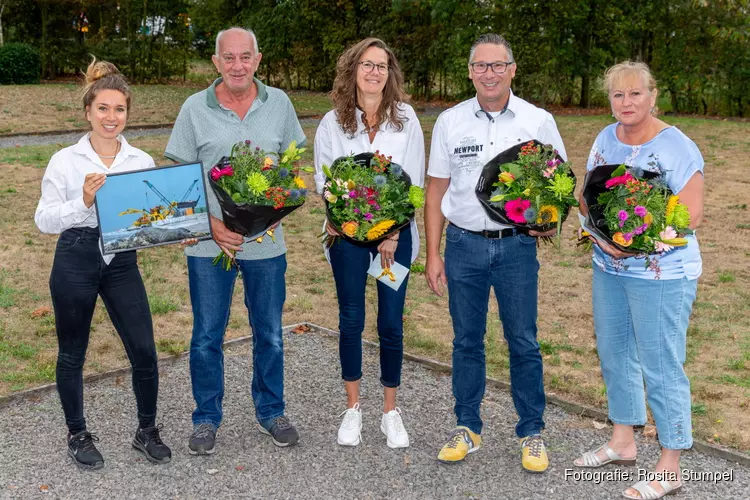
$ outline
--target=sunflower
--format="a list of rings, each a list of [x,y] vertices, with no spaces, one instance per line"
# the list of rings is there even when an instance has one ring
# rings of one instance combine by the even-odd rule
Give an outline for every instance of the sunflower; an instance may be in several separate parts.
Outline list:
[[[384,234],[395,224],[395,220],[386,220],[377,223],[367,232],[366,236],[368,240],[374,240],[378,238]]]
[[[558,221],[558,211],[556,207],[548,205],[545,205],[540,208],[536,221],[537,224],[543,224],[554,223]]]

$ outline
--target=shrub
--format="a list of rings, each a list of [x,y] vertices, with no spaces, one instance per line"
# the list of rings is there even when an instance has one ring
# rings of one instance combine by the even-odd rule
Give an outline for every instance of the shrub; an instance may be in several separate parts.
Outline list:
[[[28,44],[14,43],[10,43],[0,47],[0,84],[30,84],[39,83],[41,70],[40,57],[38,50]]]

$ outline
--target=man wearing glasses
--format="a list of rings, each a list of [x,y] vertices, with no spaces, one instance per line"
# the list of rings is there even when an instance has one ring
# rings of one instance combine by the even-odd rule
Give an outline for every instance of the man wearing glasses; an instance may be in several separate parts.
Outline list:
[[[494,288],[505,338],[508,344],[512,396],[519,419],[515,430],[521,441],[523,468],[531,472],[544,472],[549,465],[546,450],[540,434],[544,427],[543,414],[545,407],[542,360],[536,335],[538,272],[539,266],[536,255],[536,237],[550,235],[555,232],[525,234],[511,227],[498,224],[487,217],[474,192],[475,187],[484,165],[499,153],[519,143],[535,139],[554,146],[562,157],[566,157],[563,143],[551,114],[513,95],[510,86],[517,69],[509,43],[499,34],[484,34],[471,47],[468,71],[477,95],[440,114],[433,132],[429,162],[425,217],[427,255],[426,274],[429,287],[440,297],[447,284],[454,333],[452,381],[457,425],[440,451],[437,459],[448,464],[459,461],[480,448],[482,425],[480,406],[484,395],[486,371],[484,342],[490,287]],[[440,240],[447,219],[445,261],[440,256]]]

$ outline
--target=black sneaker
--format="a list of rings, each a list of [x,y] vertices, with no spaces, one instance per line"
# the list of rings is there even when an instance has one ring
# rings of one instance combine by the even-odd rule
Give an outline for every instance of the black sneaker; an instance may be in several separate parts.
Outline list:
[[[287,417],[282,415],[273,419],[266,420],[259,424],[259,429],[261,433],[271,436],[274,444],[280,447],[284,447],[292,445],[298,442],[299,438],[299,433]]]
[[[196,425],[189,441],[189,453],[192,455],[212,455],[215,451],[215,445],[216,431],[213,425],[207,423]]]
[[[74,435],[68,435],[68,454],[75,461],[77,465],[84,469],[91,470],[97,470],[103,468],[104,464],[104,460],[101,454],[96,448],[94,443],[99,441],[98,437],[86,431],[82,431]]]
[[[132,443],[133,447],[144,453],[147,459],[152,463],[161,464],[167,463],[171,461],[171,451],[162,441],[160,437],[160,432],[161,426],[155,426],[143,429],[138,429]]]

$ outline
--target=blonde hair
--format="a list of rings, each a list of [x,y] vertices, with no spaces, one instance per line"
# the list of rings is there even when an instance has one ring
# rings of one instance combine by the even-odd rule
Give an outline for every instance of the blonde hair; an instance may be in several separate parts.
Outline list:
[[[645,85],[650,93],[657,91],[657,83],[648,65],[642,62],[626,60],[611,67],[605,72],[602,86],[604,91],[609,95],[614,85],[626,78],[633,76],[638,76]],[[657,114],[658,109],[655,105],[652,111],[653,116]]]
[[[103,61],[98,61],[92,55],[92,61],[89,65],[85,74],[85,85],[83,91],[83,105],[85,110],[91,105],[99,91],[104,90],[116,90],[122,93],[126,97],[127,110],[130,111],[131,99],[131,92],[125,78],[115,65],[109,62]]]

